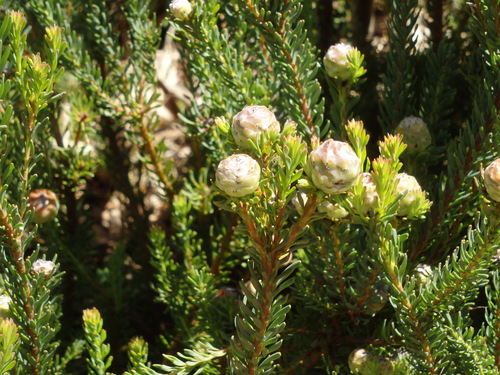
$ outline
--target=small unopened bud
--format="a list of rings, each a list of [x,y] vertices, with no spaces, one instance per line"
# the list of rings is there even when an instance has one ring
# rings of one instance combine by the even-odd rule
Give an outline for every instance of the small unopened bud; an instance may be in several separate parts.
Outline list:
[[[361,174],[363,190],[363,208],[365,214],[376,209],[378,202],[379,197],[377,191],[377,187],[373,178],[371,174],[367,172]]]
[[[32,265],[32,271],[36,273],[42,273],[46,276],[49,276],[53,271],[55,267],[55,264],[51,261],[44,260],[42,259],[37,259]]]
[[[189,0],[172,0],[172,1],[169,6],[169,8],[174,17],[181,19],[179,20],[184,20],[188,18],[192,11],[192,6]]]
[[[484,171],[483,175],[484,183],[486,190],[490,197],[492,199],[497,202],[500,202],[500,157],[490,164]]]
[[[426,264],[418,264],[415,269],[414,274],[417,280],[419,285],[425,285],[427,281],[432,275],[432,268],[430,265]]]
[[[421,151],[429,147],[431,143],[431,135],[427,125],[420,117],[410,116],[403,119],[398,125],[395,129],[395,133],[403,135],[403,140],[408,146],[407,148],[408,152],[412,152]]]
[[[396,193],[399,194],[405,191],[407,192],[405,196],[399,201],[399,206],[397,212],[397,216],[406,216],[413,212],[417,211],[418,209],[417,205],[419,205],[421,201],[425,200],[425,195],[415,177],[412,176],[405,173],[398,173],[396,176]]]
[[[10,305],[12,301],[12,299],[8,296],[4,294],[2,295],[0,295],[0,317],[2,318],[6,318],[9,316],[10,312]]]
[[[315,186],[319,189],[328,194],[336,194],[343,193],[349,190],[352,186],[360,172],[360,160],[349,144],[331,139],[329,139],[321,144],[321,145],[310,153],[308,160],[308,165],[310,176]]]
[[[257,161],[245,154],[235,154],[221,161],[218,166],[216,173],[216,186],[230,196],[235,197],[241,197],[253,193],[259,187],[261,169]]]
[[[234,116],[231,128],[232,133],[236,143],[243,149],[251,149],[250,142],[251,141],[255,142],[261,134],[267,134],[271,132],[280,133],[280,125],[275,116],[266,106],[251,105],[253,106],[247,106],[241,111]]]
[[[323,59],[323,63],[326,71],[329,76],[333,78],[338,78],[344,81],[351,79],[356,73],[356,68],[351,66],[349,60],[349,56],[358,51],[355,47],[343,43],[339,43],[334,45],[330,46],[326,54]]]
[[[59,208],[59,202],[57,197],[55,193],[49,190],[45,189],[36,189],[29,194],[28,201],[29,206],[35,210],[33,218],[33,222],[37,224],[45,223],[55,218],[58,212]]]
[[[319,204],[318,208],[318,212],[326,213],[328,218],[332,220],[338,219],[342,219],[348,215],[348,211],[338,204],[331,204],[333,203],[326,201],[324,201]]]
[[[299,214],[300,215],[302,215],[304,211],[305,206],[307,203],[308,199],[307,194],[300,191],[296,191],[291,201],[294,207]]]
[[[350,369],[353,374],[362,374],[370,357],[369,352],[364,349],[358,348],[351,352],[348,358],[348,364]]]
[[[366,301],[364,307],[363,313],[372,316],[379,312],[386,305],[389,300],[389,293],[387,285],[378,285],[380,286],[375,286],[373,292],[370,296]]]
[[[374,365],[373,364],[373,368],[376,368],[376,374],[379,375],[392,375],[394,372],[394,368],[392,362],[389,358],[385,357],[378,356],[376,357],[372,357],[371,361]]]

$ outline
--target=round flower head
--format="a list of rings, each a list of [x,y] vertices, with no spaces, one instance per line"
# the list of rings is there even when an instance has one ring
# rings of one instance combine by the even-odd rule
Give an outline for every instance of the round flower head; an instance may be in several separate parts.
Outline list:
[[[49,276],[52,272],[55,266],[55,264],[51,261],[47,261],[42,259],[38,259],[32,264],[32,268],[33,272],[38,273],[42,273],[46,276]]]
[[[364,188],[363,202],[363,206],[365,214],[369,212],[374,210],[377,206],[378,198],[378,194],[376,189],[377,187],[375,183],[371,174],[367,172],[360,174],[362,181],[362,185]]]
[[[327,73],[329,77],[335,78],[339,78],[344,81],[348,80],[352,77],[354,73],[352,69],[348,60],[348,56],[356,50],[356,48],[343,43],[339,43],[334,45],[330,46],[326,54],[323,59],[323,63]]]
[[[405,173],[398,173],[396,176],[396,193],[399,194],[407,191],[406,195],[399,201],[399,207],[397,211],[397,216],[407,216],[411,212],[413,207],[417,202],[424,194],[416,178],[412,176]]]
[[[486,190],[490,197],[492,199],[497,202],[500,202],[500,157],[490,164],[484,171],[483,177]]]
[[[407,150],[410,152],[422,151],[431,145],[431,135],[428,129],[427,125],[420,117],[410,116],[403,119],[398,125],[395,130],[396,133],[403,135],[403,140],[408,146]]]
[[[280,125],[275,116],[266,106],[251,105],[253,106],[247,106],[233,118],[231,129],[234,139],[239,146],[244,149],[251,149],[250,141],[256,141],[260,134],[272,132],[280,133]]]
[[[351,352],[348,358],[348,364],[350,369],[353,374],[362,374],[370,357],[369,352],[364,349],[358,348]]]
[[[49,190],[45,189],[37,189],[30,192],[28,199],[29,206],[35,210],[33,220],[36,224],[40,224],[45,223],[55,218],[58,212],[59,208],[59,202],[57,197],[55,193]]]
[[[414,274],[418,283],[422,285],[426,284],[427,280],[431,277],[433,273],[432,268],[430,265],[421,263],[417,265],[415,269]]]
[[[329,139],[321,144],[321,145],[310,153],[308,160],[308,165],[312,181],[317,188],[328,194],[337,194],[346,192],[351,188],[360,171],[360,160],[349,144],[331,139]]]
[[[174,17],[184,20],[188,18],[192,11],[192,6],[189,0],[172,0],[169,6],[169,8]]]
[[[261,169],[257,161],[245,154],[235,154],[221,161],[218,166],[216,173],[216,186],[230,196],[235,197],[241,197],[255,192],[259,185]]]

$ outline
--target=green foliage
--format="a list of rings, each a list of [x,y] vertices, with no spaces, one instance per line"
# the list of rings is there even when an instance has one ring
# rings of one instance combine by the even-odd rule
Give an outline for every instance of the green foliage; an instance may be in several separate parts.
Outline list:
[[[370,354],[359,374],[436,374],[497,374],[500,367],[500,277],[498,263],[500,247],[500,205],[487,194],[483,180],[484,169],[500,156],[500,4],[497,0],[453,1],[329,1],[213,0],[193,1],[186,17],[176,18],[165,3],[141,1],[0,0],[0,374],[107,374],[148,375],[171,374],[349,374],[349,355],[355,348],[365,348]],[[330,137],[348,143],[361,163],[351,189],[341,194],[325,194],[311,177],[317,159],[308,156]],[[255,191],[240,198],[228,195],[214,184],[219,163],[230,155],[246,153],[260,166],[260,179]],[[234,142],[231,120],[244,106],[265,105],[277,116],[281,130],[266,133],[263,124],[239,124],[257,133],[245,151]],[[415,153],[408,151],[403,136],[392,134],[400,121],[409,116],[418,116],[427,124],[432,140],[428,148]],[[322,61],[330,45],[341,43],[357,46],[344,61],[348,75],[331,74]],[[322,154],[332,184],[344,187],[347,171],[339,167],[348,156],[333,149]],[[167,78],[161,75],[161,54],[170,50]],[[57,200],[35,200],[33,192],[50,191]],[[43,209],[57,214],[53,220],[39,220]],[[415,176],[414,184],[401,186],[402,176]],[[175,140],[163,136],[181,128]],[[236,186],[243,179],[234,168]]]

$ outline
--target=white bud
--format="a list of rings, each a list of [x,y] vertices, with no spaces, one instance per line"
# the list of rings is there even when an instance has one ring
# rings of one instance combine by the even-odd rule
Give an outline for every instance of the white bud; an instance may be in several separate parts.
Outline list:
[[[431,135],[427,125],[420,117],[410,116],[403,119],[398,125],[395,129],[395,133],[403,135],[403,140],[408,146],[407,150],[410,152],[421,151],[429,147],[431,143]]]
[[[378,202],[378,198],[377,187],[373,178],[371,174],[367,172],[361,174],[362,184],[364,189],[363,198],[363,206],[365,214],[376,209]]]
[[[486,190],[490,197],[492,199],[497,202],[500,202],[500,157],[490,164],[484,171],[483,177]]]
[[[172,0],[169,6],[169,8],[174,17],[184,20],[188,18],[192,11],[192,6],[189,0]]]
[[[333,203],[326,201],[322,201],[318,206],[318,212],[326,213],[328,218],[332,220],[337,219],[341,219],[347,216],[348,215],[348,211],[338,204],[331,204]]]
[[[350,369],[353,374],[363,374],[363,371],[370,357],[369,352],[364,349],[358,348],[351,352],[348,358],[348,364]]]
[[[354,52],[356,48],[346,44],[342,43],[338,43],[329,47],[328,51],[324,57],[323,62],[325,68],[328,75],[333,78],[339,78],[344,81],[346,81],[353,77],[354,73],[355,73],[348,60],[348,56]]]
[[[38,273],[43,273],[46,275],[44,276],[49,276],[55,268],[55,264],[51,261],[47,261],[42,259],[38,259],[32,264],[32,268],[33,272]]]
[[[251,141],[255,142],[261,134],[267,134],[271,132],[280,133],[280,125],[275,116],[266,106],[251,105],[253,106],[247,106],[241,111],[234,116],[231,128],[232,133],[236,143],[243,149],[251,149],[250,142]]]
[[[399,201],[399,206],[397,212],[397,216],[406,216],[411,212],[415,205],[419,204],[418,201],[424,200],[424,194],[416,178],[412,176],[405,173],[398,173],[396,176],[396,193],[399,194],[407,191],[406,195]]]
[[[2,294],[4,295],[0,295],[0,316],[1,318],[5,318],[9,316],[10,312],[10,305],[12,301],[12,300],[8,295]]]
[[[415,269],[414,274],[416,277],[419,284],[422,285],[426,284],[427,280],[432,276],[432,268],[430,265],[421,263],[417,265]]]
[[[307,205],[308,198],[307,194],[297,190],[292,198],[292,203],[298,213],[301,215],[303,214],[306,203]]]
[[[232,197],[241,197],[253,193],[259,187],[261,169],[257,161],[245,154],[235,154],[221,161],[218,166],[216,173],[216,183],[217,187]]]
[[[329,139],[321,144],[321,145],[310,153],[308,160],[308,164],[310,176],[315,186],[319,189],[328,194],[336,194],[343,193],[349,190],[352,186],[360,172],[360,160],[349,144],[331,139]]]

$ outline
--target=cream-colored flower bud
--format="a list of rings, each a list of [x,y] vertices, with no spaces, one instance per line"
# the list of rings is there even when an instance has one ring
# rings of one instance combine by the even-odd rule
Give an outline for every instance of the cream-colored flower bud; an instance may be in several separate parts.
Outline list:
[[[348,214],[348,211],[338,204],[331,204],[333,203],[326,201],[322,201],[318,206],[318,212],[326,213],[328,218],[332,220],[345,218]]]
[[[33,222],[37,224],[45,223],[55,218],[58,212],[59,208],[59,201],[55,193],[49,190],[45,189],[37,189],[30,192],[28,199],[29,206],[35,210],[33,218]]]
[[[430,265],[421,263],[417,265],[415,269],[414,274],[418,282],[418,284],[422,285],[426,284],[427,280],[432,276],[433,270],[432,272],[432,268]]]
[[[10,314],[10,305],[12,301],[12,300],[8,295],[2,294],[4,295],[0,295],[0,317],[3,318],[7,318]]]
[[[257,161],[245,154],[235,154],[221,161],[218,166],[216,173],[216,183],[217,187],[232,197],[241,197],[253,193],[259,187],[261,169]]]
[[[353,53],[357,49],[354,47],[343,43],[339,43],[334,45],[330,46],[326,54],[323,59],[323,63],[326,71],[329,76],[333,78],[339,78],[344,81],[346,81],[353,77],[354,72],[349,63],[348,56]]]
[[[280,133],[280,125],[275,116],[266,106],[253,105],[251,106],[247,106],[241,111],[235,115],[232,122],[231,131],[236,143],[243,149],[251,149],[250,142],[251,141],[255,142],[261,134],[267,134],[271,132]]]
[[[403,135],[403,140],[408,146],[406,151],[411,152],[421,151],[429,147],[432,141],[430,132],[427,125],[420,117],[410,116],[403,119],[398,125],[395,129],[395,133]]]
[[[351,352],[348,358],[348,364],[350,369],[353,374],[363,374],[363,370],[365,369],[367,363],[370,358],[370,353],[364,349],[358,348]]]
[[[294,207],[299,214],[300,215],[302,215],[304,211],[305,205],[307,204],[308,198],[307,194],[297,190],[291,200]]]
[[[405,173],[398,173],[396,176],[396,193],[399,194],[407,191],[406,195],[399,201],[399,206],[397,212],[397,216],[405,216],[412,212],[413,205],[417,204],[417,200],[419,200],[424,194],[416,178],[412,176]]]
[[[500,202],[500,157],[490,164],[484,171],[483,177],[486,190],[490,197],[492,199],[497,202]]]
[[[38,259],[32,264],[32,268],[33,272],[38,273],[42,273],[46,275],[44,276],[49,276],[53,271],[55,267],[55,264],[51,261],[49,261],[41,259]]]
[[[343,193],[349,190],[352,186],[360,172],[360,160],[349,144],[331,139],[329,139],[321,144],[321,145],[310,153],[308,160],[308,165],[310,176],[315,186],[319,189],[328,194],[336,194]]]
[[[371,173],[366,172],[361,174],[362,184],[364,189],[363,200],[363,206],[365,214],[376,209],[378,202],[379,197],[377,191],[377,187]]]
[[[192,11],[192,6],[189,0],[172,0],[169,6],[169,8],[174,17],[178,18],[182,20],[186,20],[188,18]]]

